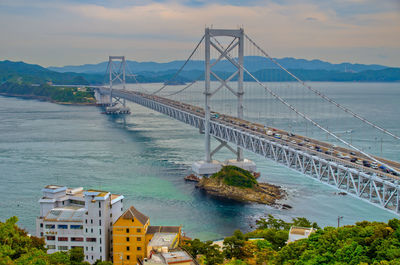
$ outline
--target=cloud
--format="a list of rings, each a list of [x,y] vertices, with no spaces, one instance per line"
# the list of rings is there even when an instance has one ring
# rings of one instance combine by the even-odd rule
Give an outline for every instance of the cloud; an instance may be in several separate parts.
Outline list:
[[[396,65],[400,60],[400,56],[396,50],[400,48],[400,16],[391,0],[386,0],[384,5],[371,0],[347,0],[319,1],[315,0],[299,1],[251,1],[245,5],[245,1],[191,1],[185,0],[167,1],[57,1],[41,0],[37,1],[5,0],[0,5],[0,24],[10,26],[0,28],[0,34],[8,37],[1,40],[0,55],[10,59],[17,58],[23,60],[29,59],[37,63],[58,65],[88,63],[104,60],[111,53],[124,54],[131,59],[165,61],[175,59],[184,59],[204,33],[204,27],[213,25],[214,28],[235,28],[243,26],[248,34],[276,57],[294,56],[300,58],[318,58],[336,62],[343,60],[357,60],[362,63],[377,63]],[[357,7],[354,12],[341,11],[347,7]],[[361,51],[366,52],[365,56],[359,56]],[[358,55],[352,59],[353,53]],[[378,55],[385,54],[386,58]]]

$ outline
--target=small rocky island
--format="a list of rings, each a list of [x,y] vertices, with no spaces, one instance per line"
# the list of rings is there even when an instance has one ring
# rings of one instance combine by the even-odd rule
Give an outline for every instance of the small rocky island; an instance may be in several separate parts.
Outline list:
[[[241,202],[251,202],[270,205],[276,205],[276,201],[285,197],[285,192],[278,186],[265,183],[258,183],[255,177],[248,171],[235,166],[223,166],[221,170],[209,177],[203,177],[199,182],[196,187],[200,188],[210,195],[223,198],[230,199]]]

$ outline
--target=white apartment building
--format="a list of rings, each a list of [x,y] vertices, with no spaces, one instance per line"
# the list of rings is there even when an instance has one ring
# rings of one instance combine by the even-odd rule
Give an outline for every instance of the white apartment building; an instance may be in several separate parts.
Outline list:
[[[123,214],[123,196],[110,193],[106,191],[90,190],[85,190],[81,187],[72,189],[63,186],[53,185],[47,185],[42,191],[44,196],[39,200],[40,206],[40,215],[36,220],[36,232],[38,237],[44,237],[46,245],[49,254],[59,251],[67,251],[72,248],[77,247],[83,248],[86,262],[93,263],[97,260],[112,260],[112,224]]]

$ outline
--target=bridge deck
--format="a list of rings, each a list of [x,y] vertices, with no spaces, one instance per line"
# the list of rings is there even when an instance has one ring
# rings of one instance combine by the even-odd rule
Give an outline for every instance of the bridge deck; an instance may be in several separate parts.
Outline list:
[[[280,142],[284,145],[292,146],[296,149],[306,151],[311,154],[318,155],[330,160],[336,161],[341,163],[366,172],[372,172],[382,177],[400,180],[400,177],[391,172],[385,172],[377,165],[378,169],[370,168],[373,163],[370,159],[359,153],[346,148],[333,145],[329,143],[303,136],[293,134],[283,130],[271,127],[266,127],[262,125],[215,112],[212,112],[212,116],[211,120],[218,121],[225,124],[253,134],[257,134],[272,141]],[[143,97],[184,110],[204,119],[204,109],[196,106],[161,97],[154,95],[149,95],[144,93],[125,90],[126,93],[135,93]],[[400,170],[400,162],[392,161],[379,157],[374,157],[379,160],[383,161],[398,170]],[[361,165],[356,162],[351,162],[351,158],[355,158],[359,161],[366,161],[370,166]],[[275,136],[278,134],[282,135],[280,139]],[[319,146],[320,151],[316,150]],[[268,134],[269,130],[272,134]]]
[[[377,168],[380,165],[373,165],[373,162],[358,153],[343,147],[338,147],[328,143],[298,135],[275,128],[270,127],[229,116],[213,112],[210,124],[210,134],[219,139],[236,145],[244,149],[270,159],[324,183],[346,192],[350,195],[359,198],[396,214],[400,214],[400,177],[396,173]],[[199,107],[165,98],[134,91],[113,89],[112,95],[116,97],[123,98],[144,106],[159,112],[204,131],[205,125],[205,114],[203,109]],[[379,158],[377,160],[383,160],[396,170],[400,169],[400,163]],[[109,88],[99,88],[100,94],[110,94]]]

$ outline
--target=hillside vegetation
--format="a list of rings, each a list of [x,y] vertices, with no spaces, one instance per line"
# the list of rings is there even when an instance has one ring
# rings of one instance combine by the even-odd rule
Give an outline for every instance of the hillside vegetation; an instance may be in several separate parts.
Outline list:
[[[90,90],[86,91],[80,91],[76,88],[68,87],[53,87],[46,84],[34,85],[28,83],[6,82],[0,85],[0,94],[11,96],[20,96],[30,98],[35,98],[60,103],[85,104],[93,104],[96,102],[94,98],[94,92]]]
[[[304,218],[295,218],[289,223],[269,215],[268,219],[259,219],[256,230],[245,234],[238,230],[230,237],[224,239],[222,249],[210,241],[202,242],[197,239],[185,241],[182,246],[196,257],[201,264],[213,265],[217,264],[242,265],[248,264],[253,265],[262,265],[266,264],[277,265],[285,264],[290,265],[323,264],[348,265],[365,265],[369,264],[382,265],[395,265],[400,264],[400,221],[392,218],[388,223],[364,221],[338,228],[331,227],[319,228],[317,224],[311,222]],[[292,225],[297,226],[318,228],[316,232],[311,234],[309,238],[300,240],[287,244],[289,230]],[[258,238],[255,240],[248,240],[251,238]]]

